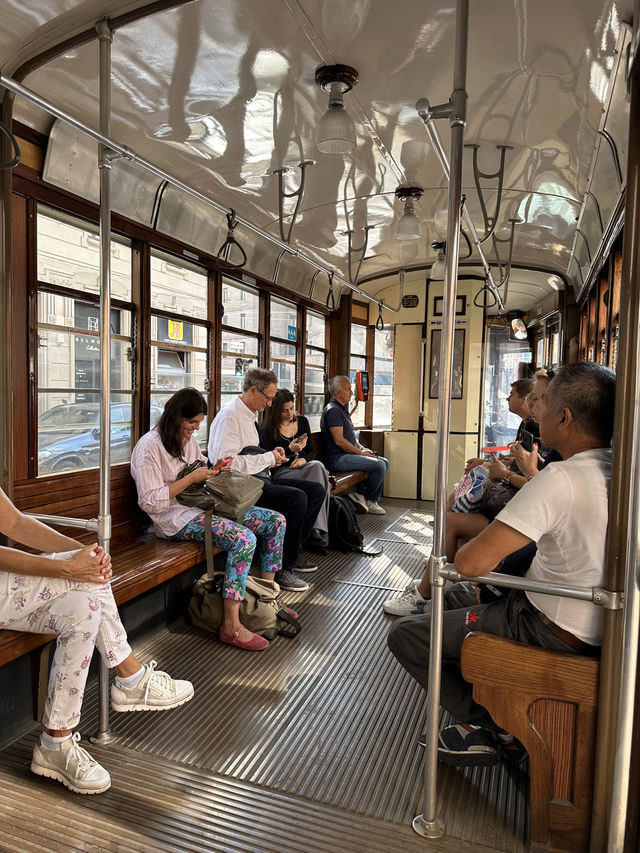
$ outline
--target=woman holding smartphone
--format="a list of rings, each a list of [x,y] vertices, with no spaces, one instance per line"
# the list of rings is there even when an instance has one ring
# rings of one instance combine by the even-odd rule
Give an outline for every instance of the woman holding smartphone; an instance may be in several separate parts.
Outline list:
[[[304,416],[296,415],[293,395],[288,389],[279,389],[270,406],[266,411],[260,432],[260,446],[266,450],[273,450],[276,446],[283,447],[288,461],[272,471],[272,481],[280,483],[294,485],[295,479],[305,478],[318,482],[324,486],[326,496],[315,522],[312,537],[307,544],[312,550],[325,553],[328,543],[328,515],[330,492],[329,474],[324,465],[314,458],[313,445],[310,438],[310,428],[308,420]]]
[[[229,467],[231,460],[218,460],[212,470],[207,468],[207,458],[202,454],[195,435],[207,412],[206,400],[195,388],[183,388],[168,400],[156,426],[136,443],[131,459],[131,473],[137,485],[139,505],[152,519],[156,533],[162,539],[204,541],[205,514],[203,510],[182,505],[175,498],[189,485],[202,482],[214,473]],[[245,596],[246,580],[256,547],[259,546],[260,576],[273,581],[275,572],[281,570],[285,523],[284,517],[278,512],[253,506],[240,523],[213,514],[211,522],[214,545],[228,553],[222,593],[224,602],[223,621],[219,634],[221,641],[247,650],[262,650],[269,645],[268,640],[244,628],[239,619],[240,602]],[[202,460],[203,466],[178,479],[185,465]]]

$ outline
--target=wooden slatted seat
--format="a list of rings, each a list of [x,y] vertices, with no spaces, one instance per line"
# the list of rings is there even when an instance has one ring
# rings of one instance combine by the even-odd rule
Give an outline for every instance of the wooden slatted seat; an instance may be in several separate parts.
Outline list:
[[[517,737],[528,750],[530,761],[530,841],[532,851],[584,851],[589,849],[589,838],[595,754],[599,670],[598,659],[545,650],[491,635],[473,632],[464,641],[461,654],[462,675],[472,684],[474,699],[487,709],[497,724]]]
[[[190,541],[175,542],[158,539],[148,517],[138,508],[135,488],[127,466],[113,467],[111,489],[112,513],[112,536],[110,549],[114,570],[112,584],[115,600],[120,605],[157,586],[205,560],[204,544]],[[98,471],[87,471],[71,476],[44,478],[15,486],[14,501],[21,511],[91,518],[98,516]],[[55,639],[54,635],[34,634],[3,629],[0,633],[0,666]],[[58,527],[60,531],[83,542],[96,541],[97,535],[76,529]]]

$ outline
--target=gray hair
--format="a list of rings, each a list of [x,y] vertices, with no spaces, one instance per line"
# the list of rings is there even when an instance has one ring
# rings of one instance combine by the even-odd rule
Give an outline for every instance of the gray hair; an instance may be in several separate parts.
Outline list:
[[[582,362],[564,366],[558,369],[548,386],[544,396],[546,406],[552,412],[556,412],[563,408],[568,408],[572,413],[577,429],[583,434],[597,439],[607,446],[612,442],[616,380],[616,375],[612,370],[593,362]]]
[[[339,389],[342,382],[345,381],[351,384],[351,381],[349,377],[345,375],[336,375],[330,379],[328,385],[329,393],[333,396]]]
[[[266,387],[271,384],[277,384],[277,378],[274,372],[270,370],[259,368],[251,368],[245,374],[243,382],[243,392],[248,391],[251,387],[255,386],[259,391],[264,392]]]

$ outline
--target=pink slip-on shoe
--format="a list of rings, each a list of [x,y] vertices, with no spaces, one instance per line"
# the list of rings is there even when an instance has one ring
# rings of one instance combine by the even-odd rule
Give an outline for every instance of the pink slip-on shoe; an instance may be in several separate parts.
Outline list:
[[[247,641],[243,641],[239,640],[238,636],[243,626],[239,626],[237,630],[233,634],[229,634],[221,628],[219,632],[219,638],[222,643],[229,644],[245,650],[251,650],[256,651],[263,650],[269,645],[269,641],[259,635],[252,633],[251,639]]]

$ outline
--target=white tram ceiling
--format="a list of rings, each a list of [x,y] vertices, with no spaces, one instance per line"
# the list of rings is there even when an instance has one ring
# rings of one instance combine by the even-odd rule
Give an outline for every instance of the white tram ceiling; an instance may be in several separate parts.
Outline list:
[[[363,281],[405,267],[430,266],[436,255],[430,244],[441,236],[434,227],[434,213],[446,207],[447,186],[414,103],[424,96],[434,105],[449,98],[453,49],[454,7],[429,0],[404,0],[399,6],[375,0],[346,3],[330,0],[195,0],[118,28],[113,37],[112,137],[142,158],[274,236],[278,236],[277,168],[294,166],[284,179],[288,191],[298,186],[300,161],[310,160],[299,218],[293,229],[292,248],[347,279],[347,229],[352,228],[356,247],[367,226],[373,226],[360,275]],[[613,156],[603,131],[613,138],[623,174],[626,156],[623,86],[613,86],[613,75],[623,76],[617,55],[633,3],[608,0],[567,0],[561,4],[528,0],[500,0],[493,4],[471,3],[466,142],[480,142],[480,168],[491,173],[499,163],[495,145],[508,145],[498,237],[506,237],[509,217],[525,220],[516,229],[513,266],[550,270],[568,278],[579,293],[598,241],[624,188],[613,180]],[[41,0],[36,14],[16,0],[6,0],[0,38],[0,65],[3,77],[107,16],[114,17],[149,4]],[[116,166],[116,209],[209,252],[225,240],[225,219],[176,191],[168,194],[158,213],[153,207],[154,195],[132,168]],[[23,85],[87,125],[98,126],[98,47],[95,42],[74,46],[26,75]],[[345,95],[345,106],[356,122],[358,144],[351,155],[322,154],[315,147],[316,126],[327,106],[327,96],[313,81],[318,65],[345,63],[359,71],[358,84]],[[97,200],[94,146],[73,142],[56,126],[47,160],[48,179],[86,198]],[[239,226],[236,235],[248,252],[247,270],[269,280],[278,269],[278,283],[298,293],[308,293],[313,270],[294,257],[275,265],[281,250]],[[393,194],[399,184],[417,185],[425,191],[415,206],[424,228],[422,239],[397,242],[394,228],[403,207]],[[13,112],[16,120],[48,135],[54,126],[48,114],[18,97]],[[465,158],[464,184],[468,210],[481,237],[484,230],[469,156]],[[325,301],[326,277],[316,280],[315,298]],[[449,133],[438,123],[446,148]],[[575,233],[577,217],[586,240]],[[483,247],[492,261],[489,240]]]

